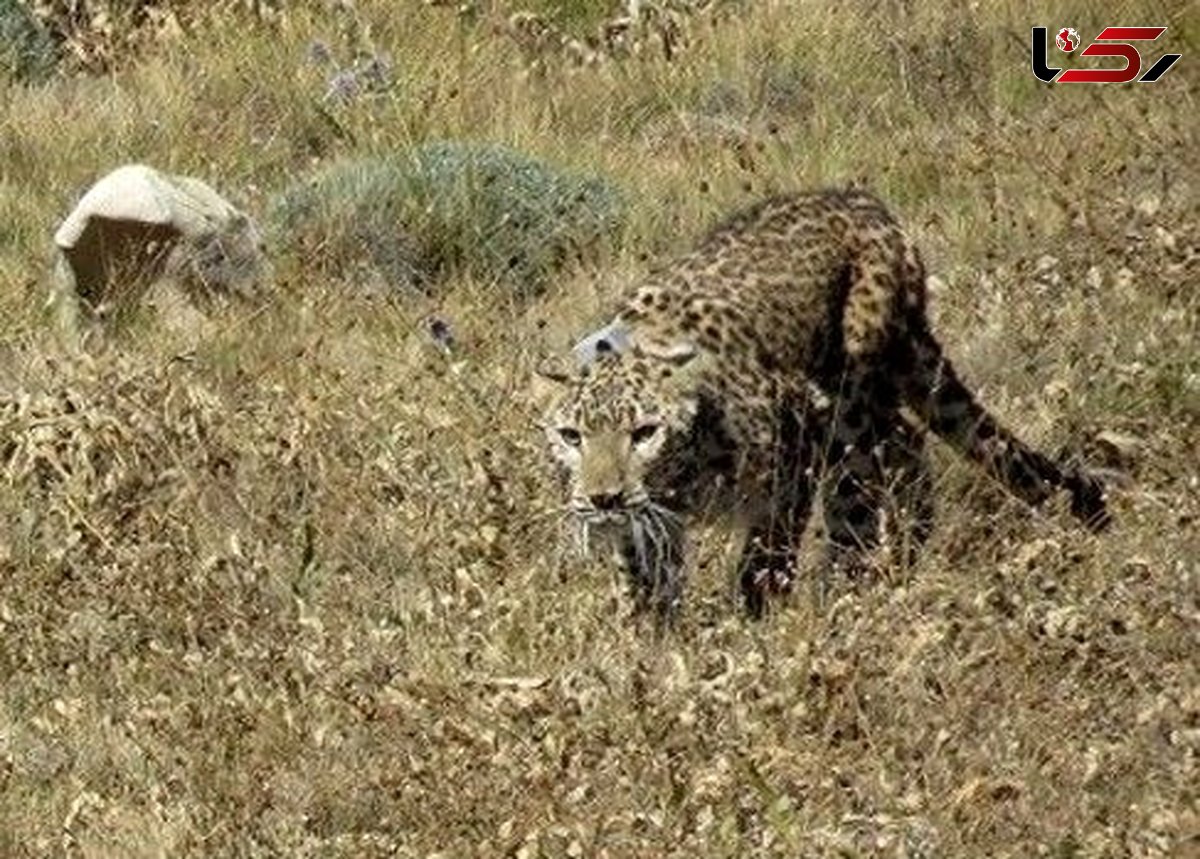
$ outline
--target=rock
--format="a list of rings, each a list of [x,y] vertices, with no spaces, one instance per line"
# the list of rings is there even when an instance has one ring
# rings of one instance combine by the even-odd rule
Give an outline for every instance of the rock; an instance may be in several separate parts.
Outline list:
[[[271,271],[257,227],[252,220],[199,179],[165,174],[145,165],[125,165],[106,175],[87,191],[53,236],[59,255],[54,293],[65,325],[77,332],[80,309],[95,319],[138,300],[151,286],[166,281],[183,290],[195,304],[216,296],[252,296],[271,280]]]
[[[1137,460],[1142,448],[1142,443],[1140,439],[1131,435],[1114,431],[1104,430],[1095,436],[1094,441],[1097,451],[1103,458],[1104,464],[1112,468],[1129,469]]]
[[[1045,274],[1056,270],[1059,265],[1059,261],[1056,257],[1047,254],[1041,256],[1036,262],[1034,271],[1038,274]]]
[[[1174,234],[1167,230],[1161,226],[1156,225],[1152,230],[1152,241],[1155,247],[1166,252],[1173,252],[1176,248],[1177,243]]]
[[[1136,202],[1134,206],[1136,213],[1146,218],[1153,218],[1160,211],[1162,202],[1159,196],[1151,193],[1147,193],[1140,197]]]

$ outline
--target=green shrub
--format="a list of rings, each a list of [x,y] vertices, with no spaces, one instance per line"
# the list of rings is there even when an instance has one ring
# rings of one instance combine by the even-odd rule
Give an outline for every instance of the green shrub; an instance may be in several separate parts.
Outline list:
[[[586,253],[613,236],[622,221],[623,201],[614,187],[602,178],[573,175],[505,147],[442,142],[420,147],[410,160],[411,189],[419,206],[415,229],[424,236],[424,246],[439,268],[461,266],[478,278],[504,281],[537,290],[549,276],[572,258]]]
[[[603,21],[621,12],[623,4],[607,0],[526,0],[526,2],[514,4],[514,8],[533,12],[543,16],[574,36],[591,35]]]
[[[21,82],[42,80],[52,72],[57,62],[57,48],[52,38],[27,8],[17,0],[0,0],[0,75]]]
[[[276,200],[268,218],[271,244],[300,258],[308,272],[360,281],[365,288],[376,289],[425,285],[426,275],[415,243],[404,225],[409,218],[410,207],[407,198],[407,176],[398,165],[375,159],[339,161],[312,177],[295,183]]]
[[[388,159],[343,161],[286,191],[274,207],[272,225],[281,246],[304,254],[306,265],[341,271],[366,268],[368,277],[395,285],[429,286],[453,272],[464,272],[478,279],[507,284],[523,296],[541,292],[550,276],[571,261],[586,256],[613,238],[623,219],[623,200],[614,187],[602,178],[573,175],[505,147],[457,142],[436,142]]]

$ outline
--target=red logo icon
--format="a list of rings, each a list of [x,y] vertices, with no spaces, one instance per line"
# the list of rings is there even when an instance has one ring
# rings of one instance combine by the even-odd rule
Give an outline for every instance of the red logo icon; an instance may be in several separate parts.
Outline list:
[[[1072,28],[1064,28],[1058,32],[1056,39],[1056,44],[1059,50],[1069,53],[1073,52],[1078,46],[1080,41],[1077,31]]]

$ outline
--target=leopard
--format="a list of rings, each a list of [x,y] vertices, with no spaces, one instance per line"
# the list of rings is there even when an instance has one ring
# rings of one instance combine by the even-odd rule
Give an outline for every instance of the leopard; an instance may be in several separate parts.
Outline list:
[[[606,544],[625,565],[639,608],[654,608],[663,619],[677,617],[682,601],[691,523],[729,515],[746,529],[737,571],[741,599],[750,617],[761,617],[778,594],[793,590],[802,536],[818,498],[825,531],[824,569],[853,578],[869,570],[887,533],[914,558],[933,531],[933,484],[927,441],[931,432],[1033,509],[1065,492],[1071,515],[1095,532],[1110,523],[1104,482],[1074,459],[1049,455],[1030,446],[985,408],[952,363],[931,327],[926,270],[917,247],[880,197],[865,187],[786,192],[758,200],[722,220],[687,251],[652,266],[621,293],[609,324],[591,339],[575,367],[543,363],[540,373],[554,384],[540,424],[567,501],[565,513],[584,545]]]

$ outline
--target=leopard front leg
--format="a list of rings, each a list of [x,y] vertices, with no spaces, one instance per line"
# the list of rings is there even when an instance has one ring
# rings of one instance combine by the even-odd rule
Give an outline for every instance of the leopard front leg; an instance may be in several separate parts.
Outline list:
[[[753,618],[761,618],[772,595],[789,593],[793,586],[798,549],[811,509],[817,441],[823,433],[823,417],[818,410],[807,404],[804,408],[786,407],[778,417],[776,437],[768,448],[747,455],[747,467],[756,477],[748,532],[738,569],[740,589],[747,613]]]

